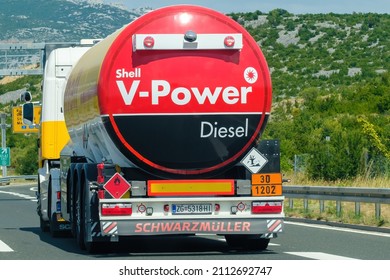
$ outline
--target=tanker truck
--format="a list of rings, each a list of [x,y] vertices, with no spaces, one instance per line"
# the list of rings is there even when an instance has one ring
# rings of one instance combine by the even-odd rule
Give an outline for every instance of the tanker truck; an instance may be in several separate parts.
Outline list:
[[[278,140],[262,140],[261,136],[270,116],[272,97],[272,87],[268,65],[258,44],[242,26],[224,14],[203,7],[188,5],[179,5],[157,9],[142,16],[93,45],[79,45],[53,50],[46,61],[43,82],[41,121],[39,129],[38,204],[37,210],[41,229],[56,236],[63,232],[71,232],[80,247],[90,252],[102,245],[134,236],[185,235],[207,234],[221,236],[231,248],[265,250],[269,241],[283,231],[284,217],[279,145]],[[24,117],[28,121],[29,104],[25,104]]]

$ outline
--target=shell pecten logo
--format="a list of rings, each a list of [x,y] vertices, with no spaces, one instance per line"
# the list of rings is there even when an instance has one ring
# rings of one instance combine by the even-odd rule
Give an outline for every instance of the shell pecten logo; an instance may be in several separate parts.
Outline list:
[[[247,82],[251,84],[253,84],[257,81],[258,77],[258,74],[256,69],[252,67],[248,67],[244,72],[244,77]]]

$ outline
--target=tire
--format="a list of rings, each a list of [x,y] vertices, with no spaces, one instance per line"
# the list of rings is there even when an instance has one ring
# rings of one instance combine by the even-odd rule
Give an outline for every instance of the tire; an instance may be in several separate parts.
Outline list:
[[[262,238],[258,235],[225,235],[225,239],[227,243],[232,249],[243,250],[254,250],[259,251],[266,250],[268,246],[270,239]]]
[[[87,235],[89,234],[88,229],[89,229],[88,222],[90,219],[89,215],[86,213],[90,213],[90,195],[85,176],[82,174],[78,179],[76,190],[76,195],[77,197],[75,205],[76,207],[76,237],[77,243],[80,249],[85,250],[89,253],[92,253],[98,251],[100,247],[97,245],[101,245],[96,242],[91,241],[87,241],[89,236]]]
[[[49,224],[48,222],[43,220],[41,214],[39,214],[40,224],[40,228],[42,232],[49,232],[50,228]]]
[[[77,218],[76,214],[76,210],[77,184],[77,180],[74,179],[77,178],[74,173],[74,169],[72,167],[68,172],[68,174],[70,174],[68,179],[67,180],[67,189],[70,193],[70,210],[71,230],[71,236],[76,237]]]
[[[89,221],[91,221],[91,214],[92,216],[91,209],[91,195],[90,191],[88,187],[88,182],[87,175],[85,175],[82,180],[83,182],[83,193],[84,225],[84,244],[85,250],[89,253],[93,253],[97,252],[102,248],[103,244],[102,242],[90,241],[88,241],[88,234],[90,234],[88,230],[90,230]]]
[[[39,198],[37,204],[37,210],[39,218],[40,224],[40,228],[42,232],[49,232],[50,229],[49,224],[48,222],[43,220],[42,216],[41,205],[41,198]],[[41,192],[40,183],[40,179],[38,174],[38,193],[40,197]]]
[[[51,177],[49,178],[48,195],[48,212],[49,222],[48,224],[50,233],[52,237],[57,237],[59,236],[59,232],[56,230],[57,226],[56,222],[56,218],[53,213],[52,215],[51,209],[52,205],[52,188]]]

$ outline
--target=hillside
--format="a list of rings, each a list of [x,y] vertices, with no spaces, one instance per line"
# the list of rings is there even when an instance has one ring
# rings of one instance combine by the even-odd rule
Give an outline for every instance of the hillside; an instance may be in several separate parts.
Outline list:
[[[258,12],[242,14],[231,14],[232,17],[245,26],[261,46],[267,59],[272,72],[274,89],[275,94],[282,99],[288,96],[296,96],[306,88],[313,87],[322,89],[331,93],[336,88],[343,85],[348,85],[363,81],[367,81],[379,75],[390,71],[390,14],[313,14],[295,15],[283,10],[279,9],[271,11],[268,15]]]
[[[390,14],[316,14],[294,15],[282,9],[276,9],[265,15],[259,11],[241,14],[231,14],[230,16],[245,26],[258,42],[267,58],[273,82],[274,100],[272,116],[263,137],[268,138],[281,139],[282,169],[286,171],[303,172],[311,178],[335,181],[360,176],[367,178],[378,176],[390,177],[390,31]]]
[[[117,6],[103,4],[91,1],[71,0],[52,0],[48,1],[42,0],[2,0],[0,14],[0,41],[16,42],[20,41],[37,42],[64,42],[77,41],[84,38],[103,38],[107,36],[124,25],[129,23],[147,10],[136,10],[130,11]]]

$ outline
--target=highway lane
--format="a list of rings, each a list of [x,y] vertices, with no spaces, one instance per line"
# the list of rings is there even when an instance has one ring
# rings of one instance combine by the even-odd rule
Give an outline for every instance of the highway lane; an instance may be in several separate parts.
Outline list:
[[[129,238],[119,243],[108,247],[96,254],[88,254],[78,248],[74,239],[68,236],[52,238],[49,233],[42,233],[39,227],[39,220],[36,212],[35,185],[13,185],[0,187],[0,260],[125,260],[153,260],[157,259],[170,260],[306,260],[314,259],[325,260],[349,260],[353,259],[366,260],[390,260],[390,234],[360,231],[333,227],[286,222],[285,232],[277,238],[272,240],[267,250],[262,252],[242,252],[230,250],[225,243],[223,237],[211,236],[161,237],[141,237]]]

